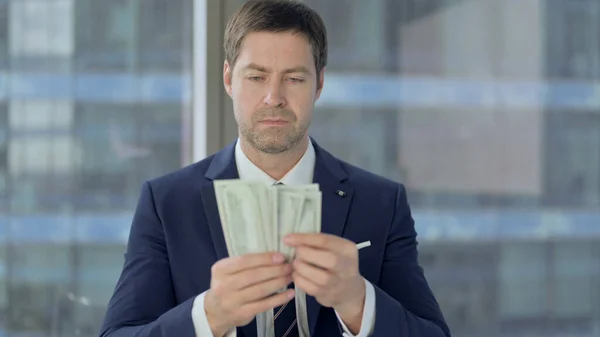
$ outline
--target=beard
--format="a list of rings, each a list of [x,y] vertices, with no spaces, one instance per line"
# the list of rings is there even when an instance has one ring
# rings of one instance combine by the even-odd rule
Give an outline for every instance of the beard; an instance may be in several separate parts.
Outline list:
[[[309,127],[309,123],[298,123],[297,117],[291,110],[278,108],[274,108],[257,111],[249,124],[240,123],[240,133],[249,144],[256,149],[264,153],[273,154],[283,153],[289,150],[299,143],[304,137]],[[286,120],[288,124],[281,126],[265,127],[260,125],[260,121],[269,118]]]

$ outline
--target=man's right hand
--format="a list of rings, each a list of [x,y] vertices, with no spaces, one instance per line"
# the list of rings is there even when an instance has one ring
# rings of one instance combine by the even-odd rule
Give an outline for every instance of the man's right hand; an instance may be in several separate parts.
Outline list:
[[[292,282],[292,269],[290,264],[284,263],[284,257],[281,253],[268,253],[250,254],[222,259],[213,265],[211,271],[211,283],[210,288],[205,295],[204,307],[208,321],[214,335],[219,337],[224,336],[231,328],[247,325],[257,314],[282,305],[294,298],[294,289],[289,289],[281,294],[275,294],[278,290],[283,288]]]

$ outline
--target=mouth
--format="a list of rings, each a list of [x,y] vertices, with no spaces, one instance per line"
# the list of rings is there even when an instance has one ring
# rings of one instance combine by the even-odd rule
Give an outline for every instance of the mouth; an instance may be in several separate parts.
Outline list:
[[[288,124],[289,122],[285,120],[279,119],[266,119],[268,120],[263,120],[259,122],[261,124],[271,126],[280,126]]]

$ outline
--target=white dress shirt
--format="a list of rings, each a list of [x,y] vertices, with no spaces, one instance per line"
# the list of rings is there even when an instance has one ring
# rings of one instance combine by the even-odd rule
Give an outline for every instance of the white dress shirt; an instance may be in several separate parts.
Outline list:
[[[235,148],[235,159],[240,179],[244,179],[256,181],[264,181],[265,184],[272,185],[278,182],[289,185],[305,184],[309,184],[313,182],[313,176],[316,159],[314,148],[310,142],[306,151],[300,160],[281,180],[277,181],[273,179],[250,161],[241,148],[239,138]],[[374,326],[375,316],[375,293],[373,285],[365,279],[366,291],[366,296],[361,324],[361,328],[358,335],[352,334],[336,312],[338,320],[344,331],[343,337],[365,337],[370,335]],[[213,336],[204,308],[204,292],[196,297],[194,301],[191,314],[196,334],[196,337],[221,337],[219,336]],[[226,335],[226,337],[236,337],[236,329],[232,328]]]

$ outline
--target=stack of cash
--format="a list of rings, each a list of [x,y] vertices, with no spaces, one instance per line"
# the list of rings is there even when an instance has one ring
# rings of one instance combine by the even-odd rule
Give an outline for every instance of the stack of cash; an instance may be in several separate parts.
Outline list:
[[[229,256],[237,256],[252,253],[260,253],[270,251],[282,252],[288,262],[292,260],[294,255],[294,250],[283,243],[283,238],[289,233],[317,233],[321,231],[321,195],[318,184],[300,185],[267,185],[263,183],[237,180],[218,180],[214,182],[216,198],[221,221]]]

